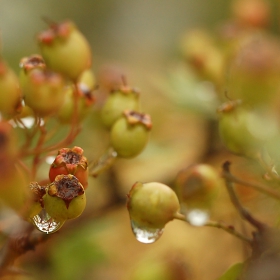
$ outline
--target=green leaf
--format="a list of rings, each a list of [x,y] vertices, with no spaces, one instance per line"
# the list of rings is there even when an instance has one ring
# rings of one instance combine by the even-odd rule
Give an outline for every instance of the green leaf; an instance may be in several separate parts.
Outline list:
[[[216,280],[238,280],[241,275],[244,265],[244,263],[237,263],[233,265],[219,278]]]

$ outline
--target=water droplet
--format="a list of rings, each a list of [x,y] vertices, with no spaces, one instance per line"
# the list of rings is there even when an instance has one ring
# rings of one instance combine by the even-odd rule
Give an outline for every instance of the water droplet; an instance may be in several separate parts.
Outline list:
[[[57,221],[54,219],[43,209],[38,215],[35,215],[32,219],[31,217],[32,222],[36,227],[38,230],[44,233],[49,234],[53,233],[59,230],[63,225],[65,221]]]
[[[134,234],[136,238],[139,242],[147,244],[152,243],[158,240],[163,233],[164,229],[151,228],[145,227],[140,227],[135,221],[131,220],[131,227]]]
[[[203,226],[208,222],[209,218],[209,213],[207,211],[199,209],[191,209],[187,214],[187,219],[191,225],[196,226]]]

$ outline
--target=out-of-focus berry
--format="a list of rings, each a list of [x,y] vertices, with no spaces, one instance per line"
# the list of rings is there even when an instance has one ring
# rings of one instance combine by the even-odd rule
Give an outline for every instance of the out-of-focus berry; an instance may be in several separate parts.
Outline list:
[[[279,92],[280,86],[280,44],[278,41],[263,35],[255,35],[248,38],[248,36],[240,42],[240,47],[231,61],[229,67],[228,86],[230,99],[242,99],[243,104],[251,106],[261,106],[268,105],[275,100]]]
[[[0,59],[0,113],[3,115],[1,116],[8,119],[18,114],[21,110],[21,106],[22,96],[19,84],[18,78],[11,68],[10,69],[4,61]]]
[[[106,127],[111,128],[114,123],[115,123],[117,119],[121,117],[124,110],[132,110],[137,111],[140,109],[139,98],[139,92],[127,86],[123,86],[116,90],[112,91],[108,97],[102,109],[101,114],[101,118],[103,123]]]
[[[189,167],[180,171],[177,176],[175,182],[175,190],[178,196],[180,202],[187,207],[185,208],[192,209],[209,208],[211,205],[218,192],[218,190],[222,183],[220,177],[218,173],[211,165],[205,164],[198,164]]]
[[[34,112],[43,117],[57,113],[59,109],[62,105],[64,101],[65,93],[65,81],[61,75],[57,73],[45,70],[39,69],[29,71],[26,75],[24,82],[22,86],[24,97],[25,104],[34,110]]]
[[[80,121],[84,119],[90,111],[91,108],[95,101],[92,91],[89,90],[85,85],[86,84],[78,84],[78,85],[77,89],[76,87],[72,85],[68,85],[65,89],[65,94],[64,101],[56,115],[56,118],[62,123],[68,124],[72,122],[73,121],[73,117],[76,117],[78,121]],[[77,113],[75,116],[74,113],[75,107],[76,106]],[[76,94],[76,100],[74,95],[74,94]],[[78,92],[74,92],[76,89]]]
[[[232,101],[222,105],[218,110],[219,114],[219,131],[221,139],[227,148],[233,153],[254,158],[260,153],[263,148],[265,143],[275,136],[278,130],[277,124],[275,118],[269,112],[258,110],[249,110],[243,107],[237,101]]]
[[[76,82],[80,75],[87,69],[91,67],[92,60],[92,56],[90,46],[88,42],[84,36],[76,27],[71,21],[66,21],[61,23],[55,24],[51,24],[48,29],[42,32],[38,36],[38,42],[44,59],[48,67],[53,70],[61,73]]]
[[[236,0],[232,2],[232,13],[234,18],[237,22],[243,26],[248,27],[261,28],[265,28],[268,24],[270,20],[271,9],[269,5],[269,2],[265,0]]]

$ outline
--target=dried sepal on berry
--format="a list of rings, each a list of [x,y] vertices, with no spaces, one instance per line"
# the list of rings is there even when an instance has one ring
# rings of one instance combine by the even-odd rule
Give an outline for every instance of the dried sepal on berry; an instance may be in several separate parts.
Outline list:
[[[51,24],[47,30],[41,32],[38,36],[38,41],[40,49],[48,67],[53,70],[59,72],[73,80],[76,81],[82,73],[82,72],[91,67],[92,61],[92,56],[90,46],[87,40],[81,32],[77,28],[74,23],[68,21],[60,23],[55,23]]]
[[[17,114],[20,113],[22,106],[21,107],[22,96],[19,84],[19,82],[18,78],[11,68],[0,58],[0,114],[1,112],[3,118],[7,118],[7,119],[11,118]]]
[[[149,137],[149,133],[151,129],[152,125],[151,120],[149,115],[133,111],[127,110],[123,112],[123,117],[116,121],[111,130],[110,135],[110,141],[112,146],[117,153],[121,157],[128,158],[136,156],[144,149],[148,141]]]
[[[132,187],[130,191],[127,196],[127,207],[131,220],[138,224],[140,227],[155,228],[160,229],[164,228],[165,224],[174,219],[180,208],[179,201],[177,197],[175,192],[169,187],[161,183],[155,182],[146,183],[136,182]]]
[[[64,221],[68,219],[76,218],[81,215],[85,208],[86,204],[86,198],[83,186],[79,181],[74,175],[69,174],[67,175],[58,175],[52,183],[47,187],[46,194],[43,196],[44,208],[49,215],[54,219],[58,221]]]
[[[27,209],[25,213],[23,213],[26,219],[27,218],[29,220],[33,218],[35,216],[39,214],[44,207],[43,201],[43,197],[46,193],[46,188],[41,186],[36,182],[30,182],[29,187],[30,192],[31,194],[30,199],[28,202]]]
[[[135,89],[128,86],[122,86],[117,89],[113,90],[108,97],[103,107],[102,106],[101,117],[103,123],[107,128],[111,128],[116,121],[121,117],[124,110],[132,110],[137,111],[140,109],[139,96],[139,92]]]
[[[49,178],[51,182],[54,181],[57,175],[66,174],[64,175],[70,174],[75,175],[82,185],[85,190],[88,185],[88,163],[87,159],[83,154],[83,149],[76,146],[71,149],[69,148],[63,148],[59,150],[57,155],[54,161],[51,165],[49,172]]]

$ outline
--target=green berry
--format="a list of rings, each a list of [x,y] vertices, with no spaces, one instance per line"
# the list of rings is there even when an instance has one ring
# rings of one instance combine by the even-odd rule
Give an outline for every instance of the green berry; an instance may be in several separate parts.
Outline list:
[[[223,105],[219,111],[219,131],[221,139],[227,148],[233,153],[249,157],[256,157],[263,147],[265,142],[269,140],[269,138],[273,136],[277,129],[276,126],[275,121],[269,113],[270,112],[249,110],[239,105],[241,104],[233,101]]]
[[[149,132],[152,126],[150,116],[133,111],[125,111],[123,117],[117,120],[113,126],[110,133],[110,138],[111,144],[114,149],[120,157],[128,158],[137,156],[145,147],[148,141],[149,137]]]
[[[126,86],[122,86],[117,90],[112,91],[106,101],[102,109],[101,114],[101,118],[103,123],[107,128],[111,128],[114,123],[115,123],[117,119],[121,117],[124,110],[132,110],[137,111],[140,109],[139,100],[139,94],[136,90]]]
[[[47,213],[54,219],[58,221],[64,221],[68,219],[76,218],[81,215],[85,208],[86,204],[86,199],[83,186],[74,175],[67,174],[69,175],[58,175],[55,179],[55,181],[48,186],[46,193],[43,197],[44,207]]]
[[[64,100],[59,110],[56,115],[56,117],[61,123],[68,124],[72,122],[73,121],[74,111],[75,106],[77,106],[77,113],[76,117],[78,121],[82,121],[88,114],[90,111],[95,100],[91,91],[89,91],[86,87],[81,85],[82,84],[78,84],[78,92],[76,98],[78,99],[75,99],[74,92],[76,89],[73,85],[69,85],[64,88],[65,95]]]
[[[131,220],[132,220],[142,227],[153,228],[164,228],[165,224],[174,219],[174,217],[179,210],[180,205],[177,197],[174,191],[169,187],[161,183],[155,182],[146,183],[136,182],[132,187],[128,195],[127,206]]]
[[[65,81],[61,75],[57,73],[45,70],[39,69],[34,70],[30,71],[26,74],[25,80],[22,85],[22,87],[24,94],[24,100],[27,106],[34,110],[34,112],[43,117],[57,113],[64,101],[65,93],[64,85],[65,87]]]
[[[205,164],[198,164],[189,167],[180,171],[176,177],[175,184],[175,190],[178,196],[180,203],[184,204],[188,209],[203,208],[209,208],[217,194],[219,189],[223,182],[218,173],[211,165]]]
[[[87,69],[91,67],[92,60],[92,56],[90,46],[88,42],[84,36],[76,27],[72,22],[67,21],[65,22],[51,25],[48,30],[41,32],[38,36],[38,40],[42,55],[45,60],[48,67],[53,70],[59,72],[73,80],[76,81],[83,72]]]
[[[6,65],[6,63],[1,60],[0,61],[0,112],[2,116],[8,119],[14,116],[20,112],[21,110],[21,105],[22,97],[19,85],[19,81],[17,77],[13,71]]]

